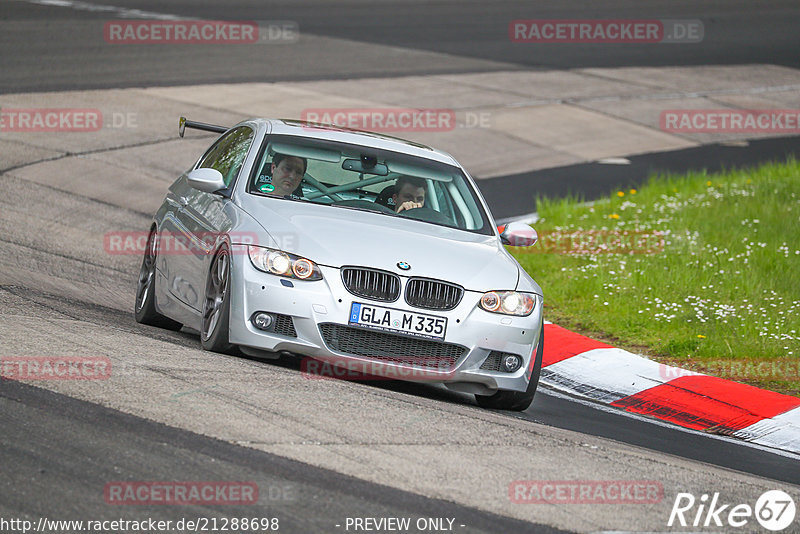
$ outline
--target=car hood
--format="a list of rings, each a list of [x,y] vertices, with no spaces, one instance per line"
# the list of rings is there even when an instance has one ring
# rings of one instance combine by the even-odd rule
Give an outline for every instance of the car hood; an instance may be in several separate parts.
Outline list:
[[[305,257],[321,265],[339,268],[346,265],[373,267],[406,276],[428,277],[450,281],[472,291],[486,291],[494,289],[516,289],[519,277],[519,265],[505,250],[494,235],[487,236],[407,219],[347,208],[252,196],[248,195],[241,203],[241,207],[261,224],[274,241],[271,246]],[[412,267],[407,270],[399,269],[398,262],[405,262]]]

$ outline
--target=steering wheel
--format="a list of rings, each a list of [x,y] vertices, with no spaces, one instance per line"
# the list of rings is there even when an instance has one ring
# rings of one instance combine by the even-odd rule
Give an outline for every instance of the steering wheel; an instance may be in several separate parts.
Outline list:
[[[431,208],[423,206],[418,208],[413,208],[401,211],[397,215],[417,220],[450,226],[454,226],[453,222],[450,218],[439,212]]]
[[[383,213],[392,214],[395,212],[387,207],[369,200],[359,199],[349,199],[335,202],[332,205],[358,208]]]

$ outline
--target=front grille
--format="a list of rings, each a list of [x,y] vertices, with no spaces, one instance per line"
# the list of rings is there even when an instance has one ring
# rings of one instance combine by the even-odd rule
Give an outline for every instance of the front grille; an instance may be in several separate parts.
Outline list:
[[[501,363],[502,353],[496,351],[492,351],[481,366],[480,369],[490,371],[500,371],[500,367]]]
[[[290,337],[297,337],[297,334],[293,324],[292,318],[290,316],[281,314],[275,314],[274,333],[285,336]]]
[[[506,356],[512,354],[496,351],[491,351],[489,355],[479,369],[498,372],[506,372],[501,366],[502,358]]]
[[[320,331],[327,346],[333,351],[388,362],[443,371],[452,369],[460,357],[467,353],[467,348],[459,345],[414,338],[330,323],[320,324]]]
[[[408,304],[416,307],[435,310],[452,310],[458,305],[462,298],[464,292],[463,288],[457,285],[446,282],[436,280],[420,278],[411,278],[406,285],[405,299]]]
[[[398,300],[400,292],[400,280],[398,276],[392,273],[371,269],[355,267],[345,267],[341,269],[343,284],[349,292],[355,295],[369,299],[390,302]]]

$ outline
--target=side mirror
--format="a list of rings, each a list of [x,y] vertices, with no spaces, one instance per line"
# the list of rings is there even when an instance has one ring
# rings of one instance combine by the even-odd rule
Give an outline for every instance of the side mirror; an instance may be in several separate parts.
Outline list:
[[[518,222],[514,222],[498,227],[502,243],[506,245],[521,247],[528,247],[534,245],[538,239],[538,234],[532,227],[526,224]]]
[[[222,174],[217,170],[210,168],[198,168],[188,173],[187,177],[187,181],[190,186],[198,190],[210,193],[226,188]]]

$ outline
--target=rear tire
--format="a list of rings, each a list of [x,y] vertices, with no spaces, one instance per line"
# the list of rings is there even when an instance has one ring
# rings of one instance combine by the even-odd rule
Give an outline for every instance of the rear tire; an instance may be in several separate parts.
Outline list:
[[[227,245],[223,245],[217,252],[211,264],[207,278],[203,308],[201,338],[202,349],[215,352],[229,354],[237,354],[236,346],[229,343],[230,296],[231,292],[230,283],[230,251]]]
[[[544,337],[544,331],[542,326],[535,356],[534,367],[528,386],[525,392],[510,391],[497,391],[495,394],[487,396],[483,395],[475,395],[477,403],[480,407],[488,409],[516,411],[524,411],[530,406],[534,398],[538,385],[541,370],[543,353]]]
[[[135,308],[135,319],[139,323],[175,331],[182,329],[182,324],[159,313],[156,308],[155,286],[157,273],[156,268],[158,245],[158,237],[157,228],[153,225],[149,234],[137,285]]]

